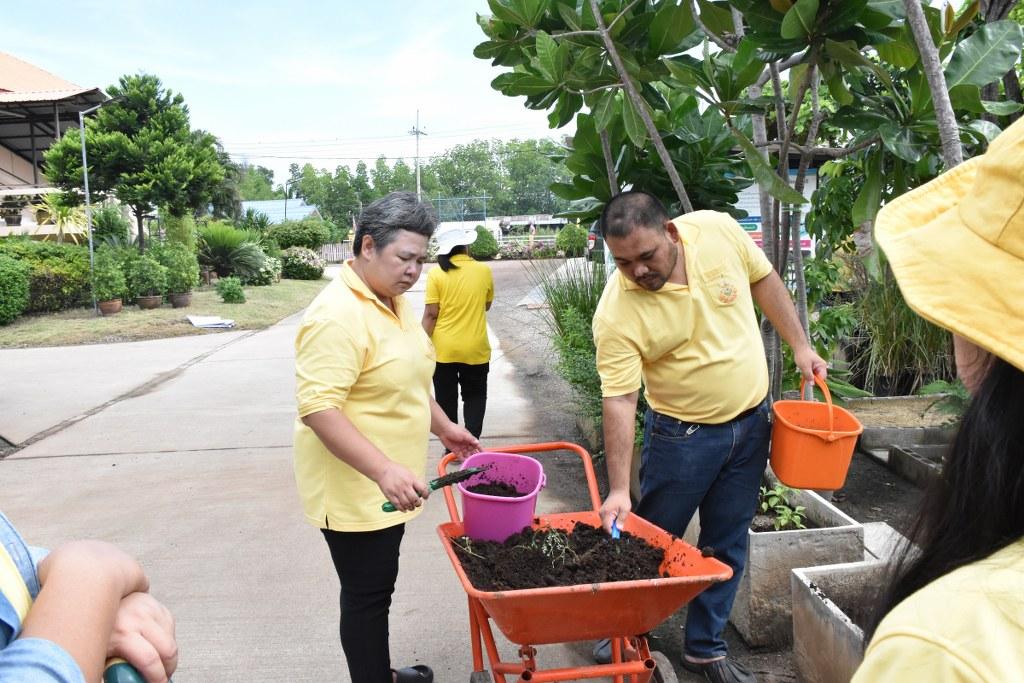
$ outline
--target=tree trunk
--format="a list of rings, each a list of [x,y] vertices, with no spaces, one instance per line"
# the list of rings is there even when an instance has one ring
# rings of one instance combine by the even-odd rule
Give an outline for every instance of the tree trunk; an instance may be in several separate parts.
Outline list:
[[[145,253],[145,242],[143,221],[144,211],[144,207],[137,206],[132,207],[136,215],[138,239],[138,246],[140,253]]]
[[[620,191],[613,157],[611,152],[609,136],[606,130],[602,130],[600,136],[602,149],[610,191],[612,197],[616,196]]]
[[[1013,101],[1024,104],[1024,98],[1021,91],[1020,82],[1015,68],[1011,68],[1003,77],[1003,82],[1007,101]],[[1009,119],[1011,123],[1017,121],[1022,116],[1021,112],[1017,112],[1009,115]]]
[[[910,26],[915,39],[932,95],[942,147],[944,165],[947,171],[963,162],[963,153],[959,138],[959,133],[938,53],[930,33],[921,4],[919,0],[903,0],[907,16],[907,21]]]
[[[597,0],[590,0],[591,7],[597,22],[599,32],[613,64],[622,81],[626,93],[644,123],[652,143],[670,179],[679,199],[684,213],[692,212],[693,208],[683,183],[670,157],[658,131],[654,124],[645,104],[624,65],[604,22]]]

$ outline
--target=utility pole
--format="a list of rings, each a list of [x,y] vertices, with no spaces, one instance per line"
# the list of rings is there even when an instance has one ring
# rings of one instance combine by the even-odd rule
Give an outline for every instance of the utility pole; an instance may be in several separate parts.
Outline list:
[[[418,201],[421,197],[420,167],[419,160],[419,136],[428,134],[419,128],[419,112],[417,109],[416,116],[416,124],[409,132],[410,135],[416,135],[416,141],[415,171],[416,175],[416,192]]]

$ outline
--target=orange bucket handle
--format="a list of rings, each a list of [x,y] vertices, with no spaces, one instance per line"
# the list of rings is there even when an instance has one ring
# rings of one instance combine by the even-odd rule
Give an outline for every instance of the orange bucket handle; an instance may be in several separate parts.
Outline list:
[[[828,408],[828,413],[829,427],[827,440],[831,442],[835,440],[834,421],[834,413],[835,411],[829,390],[826,383],[816,374],[813,375],[815,384],[820,388],[825,397]],[[800,392],[801,399],[803,399],[806,381],[805,377],[801,377]],[[811,394],[813,401],[813,391]]]

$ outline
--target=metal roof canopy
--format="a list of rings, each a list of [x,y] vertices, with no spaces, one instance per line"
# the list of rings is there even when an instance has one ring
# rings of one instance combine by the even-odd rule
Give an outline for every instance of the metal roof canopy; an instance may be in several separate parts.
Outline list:
[[[86,89],[41,91],[31,92],[0,92],[0,144],[33,166],[33,178],[19,178],[27,186],[39,186],[43,152],[74,123],[78,124],[78,113],[108,99],[100,88]],[[5,187],[20,187],[15,185],[6,185]]]

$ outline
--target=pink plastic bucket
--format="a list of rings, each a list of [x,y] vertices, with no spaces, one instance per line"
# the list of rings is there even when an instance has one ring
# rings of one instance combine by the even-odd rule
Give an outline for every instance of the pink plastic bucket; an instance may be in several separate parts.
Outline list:
[[[488,469],[458,484],[462,497],[463,521],[466,535],[473,539],[502,542],[525,527],[531,526],[535,513],[537,495],[547,481],[540,462],[530,457],[514,454],[495,452],[481,452],[468,457],[463,464],[462,469],[491,465]],[[468,487],[491,482],[506,483],[516,488],[522,495],[518,497],[503,497],[479,494],[468,491]]]

